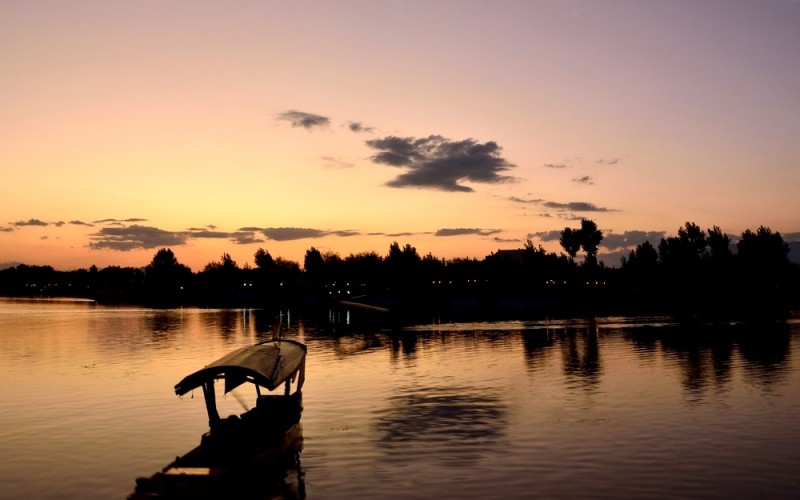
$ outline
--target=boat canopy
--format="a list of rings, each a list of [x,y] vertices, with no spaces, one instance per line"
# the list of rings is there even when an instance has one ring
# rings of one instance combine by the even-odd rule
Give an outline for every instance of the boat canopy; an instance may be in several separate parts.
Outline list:
[[[181,396],[198,387],[218,379],[225,379],[225,394],[245,382],[250,382],[266,388],[271,391],[290,379],[294,380],[295,375],[300,372],[297,390],[301,388],[304,381],[304,371],[307,346],[294,340],[282,339],[243,347],[229,353],[201,369],[187,376],[174,386],[176,394]]]

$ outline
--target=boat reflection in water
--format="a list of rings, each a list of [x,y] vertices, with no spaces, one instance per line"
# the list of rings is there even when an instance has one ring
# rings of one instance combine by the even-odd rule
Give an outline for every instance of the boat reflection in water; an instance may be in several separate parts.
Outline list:
[[[302,408],[302,388],[305,375],[306,346],[293,340],[276,339],[235,350],[181,380],[175,387],[176,394],[182,396],[199,387],[203,390],[210,428],[202,437],[199,445],[150,477],[137,479],[135,491],[127,498],[134,500],[157,498],[197,498],[235,495],[240,498],[250,491],[263,498],[267,491],[289,497],[304,498],[302,474],[299,464],[299,455],[302,445],[302,429],[300,423]],[[223,381],[225,394],[247,382],[255,388],[256,406],[242,414],[221,418],[216,405],[215,383],[218,379]],[[287,484],[286,478],[293,474],[295,485]]]

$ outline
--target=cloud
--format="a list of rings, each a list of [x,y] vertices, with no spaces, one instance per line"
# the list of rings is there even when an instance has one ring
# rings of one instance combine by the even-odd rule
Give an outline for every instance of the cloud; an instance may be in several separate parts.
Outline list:
[[[69,224],[74,225],[82,226],[93,227],[93,224],[92,224],[77,220],[72,220],[74,221],[70,221]]]
[[[564,203],[552,201],[545,201],[542,199],[526,199],[513,196],[508,198],[508,200],[516,203],[533,204],[539,204],[545,207],[559,211],[590,212],[602,212],[615,211],[604,207],[600,207],[588,202],[570,202]]]
[[[598,252],[597,258],[599,262],[602,262],[605,266],[613,268],[617,268],[621,267],[621,260],[623,257],[628,258],[631,250],[623,249],[607,252]]]
[[[391,237],[399,237],[412,236],[419,233],[405,232],[400,232],[398,233],[392,233],[386,234],[386,236]]]
[[[615,157],[613,158],[605,159],[601,159],[603,158],[597,160],[596,163],[601,164],[610,165],[614,165],[618,163],[619,163],[620,159]]]
[[[525,199],[512,196],[508,198],[509,200],[518,203],[535,204],[539,204],[545,201],[542,199]]]
[[[561,236],[561,230],[550,230],[552,231],[536,232],[527,234],[527,239],[533,239],[537,238],[544,242],[555,241],[559,241]]]
[[[616,210],[603,207],[599,207],[592,203],[586,202],[570,202],[564,203],[552,201],[545,201],[541,199],[525,199],[513,196],[508,198],[508,200],[516,203],[531,204],[537,204],[547,208],[555,210],[561,218],[574,219],[579,217],[567,212],[607,212]],[[551,214],[543,213],[542,216],[550,217]]]
[[[360,235],[360,232],[352,230],[336,230],[332,231],[310,228],[281,227],[279,228],[243,228],[239,231],[246,231],[253,230],[262,232],[268,239],[276,241],[287,241],[312,238],[318,238],[328,236],[348,237],[353,236]]]
[[[123,251],[138,249],[148,249],[181,245],[185,244],[189,236],[187,232],[173,232],[147,226],[134,225],[127,227],[104,227],[90,237],[94,240],[88,246],[93,249],[109,249]]]
[[[588,176],[584,176],[572,179],[575,182],[581,184],[590,185],[594,184],[592,177],[587,175]]]
[[[666,235],[665,231],[650,231],[630,230],[621,234],[617,234],[610,232],[604,235],[601,245],[611,250],[618,249],[626,249],[643,243],[648,240],[656,246],[660,240]]]
[[[561,163],[557,164],[553,163],[547,163],[543,165],[546,168],[557,169],[561,169],[568,168],[568,165]]]
[[[12,227],[0,227],[0,232],[13,232],[14,230],[14,228]]]
[[[501,173],[515,166],[501,156],[501,147],[492,141],[481,144],[472,139],[452,141],[436,134],[423,138],[389,136],[366,141],[366,145],[381,152],[371,156],[372,162],[391,166],[409,168],[408,172],[402,174],[386,184],[392,187],[431,188],[445,191],[472,192],[472,188],[458,183],[464,180],[483,183],[499,183],[514,179]]]
[[[278,228],[265,228],[261,230],[268,239],[278,241],[286,241],[311,238],[316,238],[325,236],[330,233],[322,230],[309,228],[282,227]]]
[[[499,243],[520,243],[521,241],[522,240],[516,239],[509,239],[497,237],[493,237],[492,240]]]
[[[789,252],[788,257],[791,261],[796,263],[800,263],[800,241],[789,241],[788,244],[789,248]]]
[[[783,239],[787,242],[795,242],[800,241],[800,232],[791,232],[789,233],[781,233]]]
[[[354,164],[347,162],[342,161],[332,157],[327,156],[322,158],[326,163],[324,167],[341,169],[352,168]]]
[[[193,238],[200,238],[219,239],[228,238],[232,237],[232,233],[226,232],[217,231],[213,231],[208,229],[190,228],[188,231],[190,236]]]
[[[349,230],[341,230],[337,231],[332,231],[327,234],[329,234],[341,237],[348,237],[360,235],[361,233],[357,231]]]
[[[258,237],[252,232],[238,231],[240,232],[234,232],[231,237],[231,241],[236,244],[239,244],[246,245],[244,244],[262,243],[266,240]]]
[[[37,219],[30,219],[27,221],[18,221],[10,224],[17,227],[32,226],[48,226],[48,223]]]
[[[320,128],[328,126],[330,122],[329,118],[324,116],[293,110],[292,110],[281,113],[278,117],[279,120],[287,121],[291,123],[292,127],[301,127],[310,130],[314,128]]]
[[[373,132],[375,128],[371,127],[365,126],[360,122],[356,122],[350,121],[348,123],[348,127],[351,131],[356,133],[367,132]]]
[[[103,219],[94,221],[93,220],[93,224],[114,224],[131,223],[146,222],[148,219],[140,218],[116,219],[112,218]]]
[[[631,248],[648,240],[656,246],[658,241],[666,234],[664,231],[648,231],[632,230],[619,234],[604,231],[604,237],[601,243],[601,248],[611,251],[605,251],[598,254],[598,258],[604,262],[607,266],[619,267],[621,257],[627,257]],[[537,239],[543,242],[559,241],[561,236],[561,230],[553,230],[549,231],[537,232],[527,234],[527,238],[532,240]]]
[[[254,227],[248,228],[240,228],[239,230],[232,232],[216,231],[216,226],[209,225],[204,228],[191,228],[187,229],[187,238],[194,238],[221,239],[228,239],[235,244],[244,244],[261,243],[265,241],[263,238],[257,237],[255,233],[263,229]]]
[[[497,229],[462,228],[445,228],[437,230],[434,234],[436,236],[446,237],[450,236],[471,235],[487,236],[501,232],[501,230]]]
[[[606,212],[611,211],[609,208],[599,207],[591,203],[585,202],[572,202],[562,203],[549,201],[543,203],[543,206],[557,210],[565,211],[584,212]]]

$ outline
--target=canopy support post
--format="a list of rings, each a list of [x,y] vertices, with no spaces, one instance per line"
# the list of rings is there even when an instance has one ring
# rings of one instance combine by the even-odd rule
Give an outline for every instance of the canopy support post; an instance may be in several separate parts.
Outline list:
[[[213,379],[202,384],[206,407],[209,418],[209,427],[212,429],[216,428],[218,423],[220,422],[220,417],[216,405],[214,383]]]

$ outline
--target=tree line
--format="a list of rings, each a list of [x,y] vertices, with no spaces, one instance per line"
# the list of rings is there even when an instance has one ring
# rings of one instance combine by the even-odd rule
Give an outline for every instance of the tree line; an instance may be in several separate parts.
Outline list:
[[[171,248],[161,248],[144,268],[94,267],[72,271],[56,271],[52,267],[20,265],[0,271],[0,294],[22,296],[81,296],[104,302],[128,302],[160,307],[188,305],[246,307],[281,304],[310,305],[345,299],[403,308],[443,309],[457,304],[484,307],[506,304],[544,308],[570,305],[627,307],[635,311],[672,304],[717,304],[734,308],[746,304],[783,304],[800,296],[800,267],[788,260],[789,247],[780,234],[765,227],[744,231],[735,245],[717,226],[704,230],[690,221],[678,230],[677,235],[639,244],[614,268],[597,261],[597,253],[604,236],[593,220],[582,219],[578,228],[564,227],[560,240],[563,253],[549,252],[528,240],[522,249],[496,251],[480,260],[474,258],[440,259],[429,253],[421,256],[413,245],[393,242],[384,256],[373,251],[344,256],[310,247],[305,253],[303,264],[273,256],[261,247],[253,254],[253,262],[241,266],[226,253],[196,273],[178,261]]]

